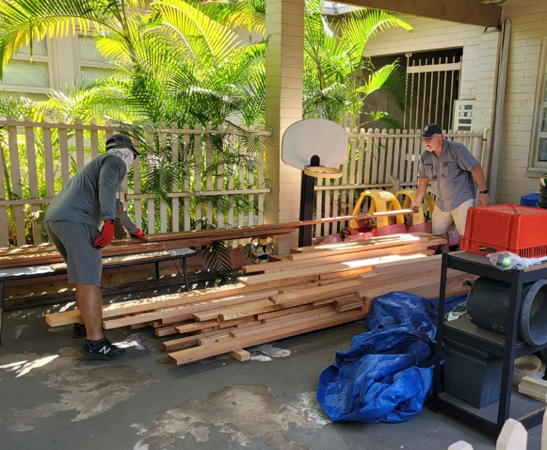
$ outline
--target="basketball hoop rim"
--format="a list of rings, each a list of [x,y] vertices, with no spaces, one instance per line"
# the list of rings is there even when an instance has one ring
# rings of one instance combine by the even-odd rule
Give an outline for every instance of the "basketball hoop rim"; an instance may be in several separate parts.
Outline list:
[[[338,178],[342,176],[342,171],[337,168],[328,167],[324,166],[304,166],[304,173],[309,176],[317,178]]]

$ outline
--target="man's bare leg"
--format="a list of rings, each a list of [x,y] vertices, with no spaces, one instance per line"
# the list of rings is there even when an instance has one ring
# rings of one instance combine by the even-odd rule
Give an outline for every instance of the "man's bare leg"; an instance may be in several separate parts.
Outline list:
[[[98,340],[103,338],[104,336],[102,328],[102,311],[103,301],[101,292],[99,286],[86,284],[76,284],[76,300],[86,328],[87,336],[87,340]]]

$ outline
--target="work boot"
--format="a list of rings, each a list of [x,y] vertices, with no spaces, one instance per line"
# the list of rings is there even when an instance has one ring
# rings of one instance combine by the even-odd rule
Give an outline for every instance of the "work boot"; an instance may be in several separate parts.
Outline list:
[[[125,349],[118,347],[110,342],[107,338],[103,337],[102,339],[94,341],[86,340],[83,346],[82,351],[85,357],[91,359],[107,360],[111,360],[124,354],[125,353]]]

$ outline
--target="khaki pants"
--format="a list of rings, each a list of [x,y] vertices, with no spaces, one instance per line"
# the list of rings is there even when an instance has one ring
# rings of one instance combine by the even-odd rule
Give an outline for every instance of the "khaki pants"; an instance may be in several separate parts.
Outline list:
[[[462,237],[465,233],[465,228],[467,216],[467,212],[470,207],[475,205],[475,199],[471,199],[462,203],[457,207],[450,211],[443,211],[436,206],[433,211],[432,218],[432,234],[437,235],[443,235],[449,231],[454,223],[456,229]]]

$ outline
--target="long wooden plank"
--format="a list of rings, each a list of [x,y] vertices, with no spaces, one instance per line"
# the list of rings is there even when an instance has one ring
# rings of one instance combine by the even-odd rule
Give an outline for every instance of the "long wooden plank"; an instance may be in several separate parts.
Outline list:
[[[373,266],[373,270],[370,274],[379,273],[384,273],[400,271],[404,271],[409,269],[412,270],[416,267],[416,261],[410,258],[376,265]],[[440,267],[442,254],[437,255],[428,255],[427,259],[422,259],[419,263],[420,267],[431,266],[437,265]]]
[[[259,300],[261,301],[247,303],[237,307],[228,308],[220,314],[220,320],[225,321],[233,320],[266,312],[269,312],[280,308],[274,304],[271,300]]]
[[[275,304],[282,305],[293,305],[307,303],[317,301],[335,296],[340,296],[354,292],[356,292],[363,288],[363,282],[357,278],[353,280],[331,284],[326,286],[321,286],[313,288],[299,290],[282,294],[275,295],[270,297],[271,301]]]
[[[116,328],[149,321],[161,319],[163,324],[167,325],[176,322],[191,319],[195,313],[202,311],[206,311],[220,308],[222,306],[230,306],[247,302],[254,301],[254,297],[250,297],[243,294],[221,298],[215,293],[215,298],[210,298],[206,299],[202,298],[197,301],[188,302],[179,307],[168,308],[156,310],[127,317],[103,321],[103,326],[105,329]],[[260,291],[264,289],[262,286],[255,286],[249,291]],[[296,280],[295,284],[301,284],[301,280]]]
[[[402,247],[403,248],[410,245],[421,245],[425,248],[433,247],[445,244],[446,240],[443,238],[417,238],[399,242],[392,242],[388,241],[371,244],[360,244],[356,240],[354,244],[343,247],[323,250],[319,250],[312,252],[306,252],[298,254],[292,254],[288,255],[288,259],[293,261],[304,260],[327,257],[340,254],[350,254],[354,252],[358,253],[370,251],[383,250],[389,251],[394,248]]]
[[[407,292],[407,289],[429,285],[438,282],[440,279],[440,273],[427,273],[418,277],[415,276],[409,279],[399,280],[395,277],[388,281],[380,280],[379,283],[374,283],[374,279],[368,280],[359,291],[359,294],[364,297],[371,298],[386,294],[388,292],[399,291],[403,291]]]
[[[219,316],[228,308],[223,307],[221,308],[215,309],[207,311],[200,311],[194,314],[193,313],[193,318],[199,321],[204,321],[216,319],[219,319]],[[243,295],[249,302],[256,300],[267,300],[270,296],[275,295],[279,293],[279,289],[270,289],[266,290],[253,293],[247,293]]]
[[[228,330],[220,330],[212,330],[199,332],[195,334],[165,341],[163,343],[166,351],[173,351],[197,345],[199,340],[208,337],[216,336],[220,334],[225,334]]]
[[[263,235],[263,231],[258,230],[242,232],[240,234],[232,233],[231,235],[219,234],[213,237],[188,236],[187,238],[178,238],[170,240],[162,240],[156,241],[154,238],[159,235],[150,236],[150,242],[144,243],[137,243],[128,239],[116,241],[102,250],[103,256],[125,255],[144,252],[167,250],[186,247],[196,247],[204,245],[208,245],[215,240],[226,240],[241,239]],[[47,246],[38,246],[36,251],[28,252],[21,252],[16,257],[14,252],[20,248],[8,248],[0,253],[0,268],[18,267],[32,265],[48,264],[53,263],[62,262],[62,258],[52,245]],[[292,232],[292,229],[274,230],[269,234],[273,235],[286,234]]]
[[[315,307],[312,305],[304,305],[300,306],[285,308],[278,311],[270,312],[259,314],[257,316],[257,320],[262,320],[267,321],[278,317],[282,317],[298,313],[312,310]]]
[[[167,324],[167,318],[172,318],[176,321],[191,319],[194,313],[211,309],[217,309],[222,305],[232,305],[236,303],[244,303],[249,301],[244,295],[230,297],[210,300],[206,300],[195,303],[190,303],[184,306],[170,308],[157,310],[151,312],[138,314],[136,315],[103,321],[103,325],[104,329],[108,329],[117,328],[130,325],[137,323],[147,322],[153,320],[162,319],[163,323]]]
[[[428,244],[424,243],[418,243],[416,244],[408,244],[380,249],[366,250],[356,252],[337,254],[299,261],[291,261],[287,260],[252,266],[245,266],[242,268],[245,273],[253,273],[259,271],[267,273],[279,272],[289,270],[293,270],[323,265],[330,263],[345,262],[355,260],[361,260],[367,258],[385,257],[391,255],[407,255],[411,253],[421,253],[428,252]],[[377,264],[382,262],[382,260],[378,260],[370,263]]]
[[[218,323],[219,329],[231,328],[234,327],[238,329],[245,328],[252,325],[257,322],[254,316],[245,316],[241,317],[224,321],[220,320]]]
[[[185,333],[189,333],[216,328],[218,322],[214,321],[208,321],[206,322],[196,322],[178,326],[176,328],[178,332],[182,334]]]
[[[369,265],[365,267],[357,268],[353,269],[349,269],[337,272],[332,273],[322,274],[318,277],[320,281],[329,280],[333,280],[343,278],[354,278],[360,275],[365,274],[372,273]]]
[[[240,298],[244,302],[244,297],[254,299],[249,295],[259,291],[264,290],[264,296],[267,297],[276,291],[264,289],[259,286],[254,286],[250,287],[240,283],[187,292],[116,303],[103,307],[103,319],[111,318],[125,314],[133,314],[167,308],[186,305],[225,297],[227,302],[238,303]],[[66,311],[66,312],[47,314],[45,318],[47,324],[52,327],[65,325],[78,322],[82,319],[79,310]]]
[[[376,282],[374,279],[368,279],[366,284],[361,288],[359,292],[363,297],[374,298],[387,292],[398,291],[407,291],[407,289],[428,285],[440,282],[440,270],[421,274],[417,276],[413,274],[402,279],[398,279],[397,277],[389,278],[382,278]],[[453,278],[461,274],[462,273],[452,269],[448,277]]]
[[[159,327],[154,329],[154,334],[159,337],[170,336],[168,335],[179,334],[177,327],[178,326],[183,325],[188,323],[188,321],[184,321],[182,322],[178,322],[172,325],[165,326]]]
[[[353,310],[364,310],[365,306],[365,304],[364,300],[361,300],[356,302],[350,303],[345,303],[342,305],[336,307],[336,311],[343,312]]]
[[[464,294],[469,292],[471,288],[470,285],[478,276],[471,274],[464,274],[447,280],[446,295],[448,297]],[[440,286],[440,283],[433,283],[429,285],[408,289],[408,292],[427,298],[438,298]]]
[[[163,323],[166,324],[177,322],[180,320],[185,320],[189,316],[185,313],[181,315],[177,315],[169,317],[164,317],[162,320]],[[291,283],[287,283],[287,285],[294,284],[292,285],[302,286],[306,285],[302,283],[302,280],[291,280],[290,279]],[[253,286],[259,289],[265,289],[269,286]],[[278,283],[279,286],[283,285],[283,283]],[[221,306],[217,304],[218,305],[214,308],[218,308]],[[272,283],[273,286],[276,283]],[[243,302],[238,302],[241,303]]]
[[[246,336],[260,335],[274,331],[283,330],[291,326],[305,324],[312,324],[318,321],[330,318],[334,318],[339,314],[332,305],[315,308],[312,311],[296,313],[290,316],[273,318],[260,322],[257,321],[253,327],[249,327],[236,333],[231,333],[231,337],[238,337],[242,338]]]
[[[197,343],[197,344],[201,346],[203,345],[207,345],[219,342],[224,339],[229,338],[230,338],[230,331],[236,330],[234,326],[233,329],[229,329],[223,330],[223,332],[219,334],[217,334],[210,336],[199,337]]]
[[[311,253],[332,250],[340,250],[353,247],[357,245],[371,245],[376,246],[384,244],[402,244],[428,237],[426,236],[410,233],[406,234],[397,234],[382,236],[375,236],[368,238],[350,241],[345,241],[336,243],[312,245],[303,247],[291,248],[290,251],[292,254],[297,253]]]
[[[392,242],[388,240],[383,242],[361,244],[359,240],[343,246],[335,247],[323,250],[316,250],[312,252],[296,253],[288,255],[288,259],[294,261],[304,260],[327,257],[334,255],[345,254],[356,252],[362,253],[361,252],[398,247],[402,247],[411,244],[425,244],[426,247],[441,245],[447,241],[443,238],[430,239],[418,237],[413,237],[415,238],[405,240]]]
[[[338,297],[334,300],[334,304],[337,311],[339,311],[340,312],[344,310],[340,308],[342,308],[346,305],[354,304],[356,303],[360,303],[363,307],[364,303],[364,299],[357,294],[355,293],[351,293],[349,294],[343,295]]]
[[[385,258],[389,256],[395,256],[395,259],[405,254],[421,252],[427,249],[423,244],[411,244],[393,248],[381,249],[360,253],[353,253],[351,259],[344,255],[333,256],[323,259],[295,262],[295,266],[289,266],[284,270],[269,272],[264,274],[244,277],[239,277],[238,280],[247,285],[253,285],[263,283],[270,283],[281,280],[284,280],[307,276],[317,276],[328,273],[342,271],[351,268],[356,268],[375,265],[381,262],[381,258]],[[331,262],[337,260],[341,262]]]
[[[410,268],[404,271],[398,271],[393,273],[377,272],[371,272],[364,274],[360,277],[368,288],[372,289],[377,287],[382,288],[392,283],[403,283],[408,280],[430,280],[435,281],[440,280],[441,272],[441,268],[438,266],[430,266],[424,264],[424,267],[417,266],[411,269]],[[462,272],[452,269],[448,269],[447,273],[450,278],[461,274]],[[373,276],[369,276],[370,273],[374,274]]]
[[[214,356],[250,346],[257,345],[276,340],[328,327],[334,326],[359,319],[363,317],[364,313],[351,311],[344,313],[339,313],[336,317],[318,321],[312,325],[306,324],[286,328],[284,331],[277,330],[258,336],[253,336],[221,342],[215,344],[182,350],[177,352],[169,353],[169,357],[178,365],[185,364],[209,357]]]
[[[372,295],[378,296],[387,294],[394,291],[402,291],[427,298],[438,298],[440,286],[440,280],[420,285],[411,286],[405,285],[391,285],[382,292],[378,290],[374,293]],[[469,292],[470,288],[469,283],[478,277],[476,275],[468,274],[464,274],[447,280],[446,291],[446,296],[450,297]],[[375,297],[365,297],[365,312],[368,313]]]
[[[195,335],[164,341],[163,343],[165,350],[169,352],[178,350],[193,346],[198,345],[198,342],[200,334],[195,334]]]
[[[102,251],[103,255],[118,255],[149,251],[155,251],[187,246],[205,245],[214,240],[226,240],[257,236],[265,234],[283,234],[291,232],[292,228],[280,228],[276,225],[267,225],[249,227],[207,230],[199,230],[188,232],[158,234],[150,237],[150,243],[137,243],[129,239],[116,241]],[[9,267],[33,264],[44,264],[62,261],[60,257],[52,245],[44,246],[28,247],[22,252],[19,248],[13,249],[6,249],[0,253],[0,267]],[[10,258],[17,253],[18,258]]]

